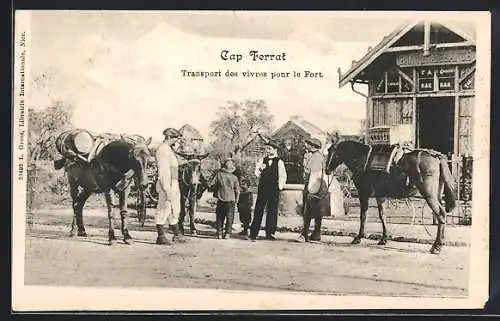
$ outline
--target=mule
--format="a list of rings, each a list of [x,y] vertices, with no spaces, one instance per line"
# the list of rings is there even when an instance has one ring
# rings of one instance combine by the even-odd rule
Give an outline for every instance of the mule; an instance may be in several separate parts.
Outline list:
[[[433,216],[437,219],[438,225],[436,237],[430,252],[436,255],[442,250],[447,212],[453,211],[456,206],[455,188],[446,157],[436,151],[424,149],[416,149],[404,154],[395,166],[389,172],[365,170],[365,165],[369,156],[370,146],[354,141],[343,141],[329,146],[325,172],[328,176],[343,162],[352,173],[352,179],[358,191],[360,204],[360,225],[358,234],[353,239],[352,244],[358,244],[364,236],[364,232],[369,198],[375,197],[377,202],[379,215],[382,225],[382,236],[378,244],[383,246],[387,241],[387,231],[383,205],[386,198],[406,198],[414,195],[419,191],[433,212]],[[441,196],[444,190],[445,207],[441,203]]]
[[[134,180],[138,182],[141,195],[147,184],[146,169],[147,158],[151,157],[148,147],[152,139],[150,138],[146,141],[125,139],[124,137],[113,140],[104,146],[99,154],[89,163],[77,158],[65,158],[57,161],[56,168],[63,163],[68,180],[73,210],[73,218],[70,235],[75,236],[75,223],[78,236],[87,236],[83,221],[83,210],[86,200],[94,193],[104,193],[107,209],[109,229],[108,234],[108,241],[110,245],[116,243],[112,218],[113,207],[111,195],[111,190],[118,194],[123,240],[127,244],[132,244],[133,241],[128,229],[128,212],[127,203],[131,185]]]
[[[179,228],[182,234],[184,234],[184,222],[187,212],[189,215],[190,235],[196,235],[197,233],[196,227],[194,222],[196,210],[197,202],[208,188],[208,181],[201,172],[201,160],[207,157],[207,155],[200,155],[196,156],[177,153],[182,157],[189,159],[184,163],[179,165],[179,175],[180,201]]]

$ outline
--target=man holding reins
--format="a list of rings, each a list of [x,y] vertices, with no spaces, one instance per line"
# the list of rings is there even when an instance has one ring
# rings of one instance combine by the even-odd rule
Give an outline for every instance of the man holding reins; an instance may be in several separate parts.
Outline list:
[[[324,159],[321,150],[322,145],[320,140],[315,138],[310,138],[305,141],[306,149],[308,153],[304,166],[305,181],[303,195],[303,204],[304,208],[303,215],[303,230],[298,239],[299,242],[318,241],[321,239],[320,233],[321,231],[322,217],[329,214],[325,212],[326,208],[325,203],[329,202],[328,193],[328,189],[324,177]],[[310,222],[314,218],[315,222],[315,227],[313,233],[309,236]]]

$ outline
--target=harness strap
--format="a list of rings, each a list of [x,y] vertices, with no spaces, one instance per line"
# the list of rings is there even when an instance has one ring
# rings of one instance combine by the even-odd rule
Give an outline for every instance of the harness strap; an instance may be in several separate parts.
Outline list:
[[[370,145],[368,145],[369,149],[366,159],[363,169],[363,172],[366,172],[369,161],[371,156],[372,150],[372,146]]]
[[[421,155],[423,151],[424,150],[419,150],[417,154],[416,162],[416,166],[417,176],[422,184],[423,184],[423,178],[420,169]]]

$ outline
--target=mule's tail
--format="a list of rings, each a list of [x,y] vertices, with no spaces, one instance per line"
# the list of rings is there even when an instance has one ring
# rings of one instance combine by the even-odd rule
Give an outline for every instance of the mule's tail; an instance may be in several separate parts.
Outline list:
[[[445,206],[446,212],[452,212],[456,207],[456,187],[450,170],[448,166],[446,158],[442,157],[440,159],[440,179],[444,184],[444,194]]]

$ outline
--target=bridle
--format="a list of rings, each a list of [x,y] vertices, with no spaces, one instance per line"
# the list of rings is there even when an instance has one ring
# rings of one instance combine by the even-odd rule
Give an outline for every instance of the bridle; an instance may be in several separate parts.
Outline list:
[[[331,163],[333,159],[333,157],[336,151],[336,145],[331,144],[333,145],[329,148],[328,153],[327,160],[325,164],[325,172],[327,167],[328,168],[329,168]],[[330,152],[330,148],[334,149]]]

